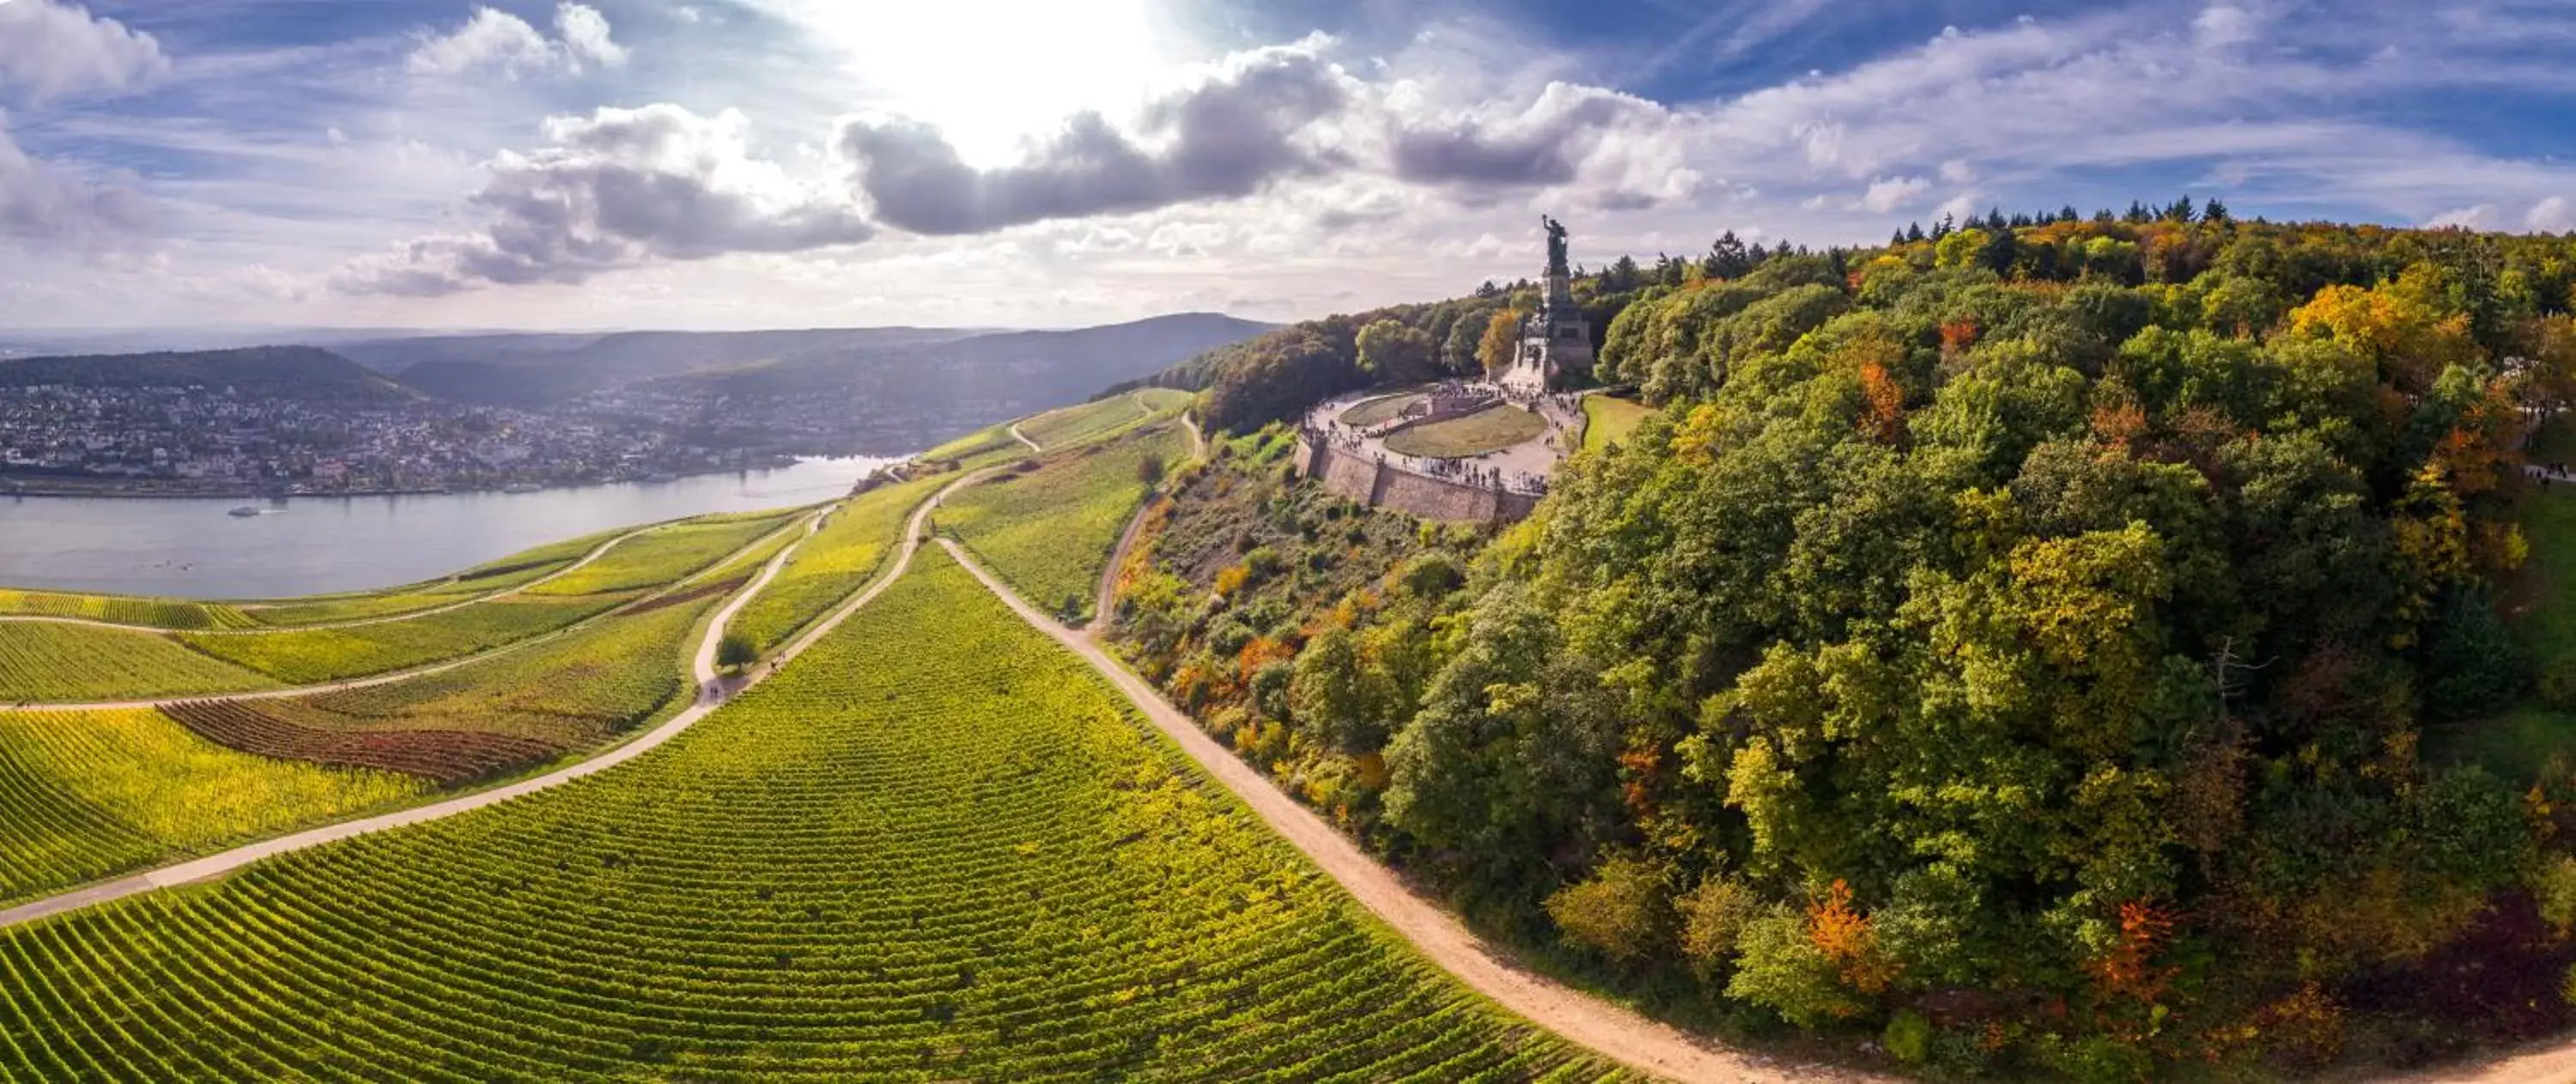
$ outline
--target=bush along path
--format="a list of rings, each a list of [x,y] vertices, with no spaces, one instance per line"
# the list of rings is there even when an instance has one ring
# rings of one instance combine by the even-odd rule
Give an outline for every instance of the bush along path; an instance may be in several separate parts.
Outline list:
[[[961,546],[942,538],[950,554],[1025,621],[1075,653],[1123,692],[1152,724],[1258,816],[1423,955],[1469,987],[1554,1034],[1635,1069],[1666,1079],[1755,1083],[1880,1081],[1888,1078],[1828,1066],[1780,1061],[1731,1049],[1635,1013],[1515,965],[1503,952],[1468,930],[1456,917],[1415,893],[1339,831],[1275,787],[1083,634],[1047,617],[1010,591]]]
[[[711,618],[691,664],[698,695],[692,705],[652,730],[589,759],[505,786],[366,818],[338,823],[236,848],[0,910],[0,927],[7,927],[135,895],[214,879],[266,858],[379,831],[440,819],[528,795],[626,763],[664,744],[801,653],[902,577],[916,549],[927,517],[946,493],[977,480],[981,473],[963,476],[923,503],[910,520],[900,547],[885,573],[768,660],[732,677],[719,673],[715,656],[732,618],[775,577],[804,539],[772,556],[758,575]],[[807,517],[807,539],[819,524],[819,517]]]

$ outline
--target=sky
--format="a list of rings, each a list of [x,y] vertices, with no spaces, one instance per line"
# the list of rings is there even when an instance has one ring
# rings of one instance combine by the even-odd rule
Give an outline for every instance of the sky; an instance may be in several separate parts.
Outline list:
[[[578,329],[914,325],[1068,327],[1204,309],[1279,321],[1447,296],[1540,271],[1542,213],[1565,222],[1577,263],[1702,251],[1721,230],[1765,242],[1879,243],[1903,223],[1957,213],[2222,198],[2237,216],[2576,231],[2576,3],[2569,0],[2243,0],[2046,4],[1964,0],[555,0],[0,0],[0,329],[239,326]]]

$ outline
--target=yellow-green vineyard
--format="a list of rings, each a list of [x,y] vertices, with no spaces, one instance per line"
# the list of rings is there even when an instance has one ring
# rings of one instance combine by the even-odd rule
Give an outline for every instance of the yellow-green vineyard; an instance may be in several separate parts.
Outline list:
[[[1030,1079],[1131,1075],[1194,1079],[1599,1079],[1608,1071],[1465,993],[1399,946],[1169,749],[1146,737],[1112,693],[934,553],[802,661],[662,749],[611,774],[482,812],[283,857],[204,890],[148,896],[0,934],[0,1066],[19,1079],[760,1079],[786,1075],[913,1079]]]

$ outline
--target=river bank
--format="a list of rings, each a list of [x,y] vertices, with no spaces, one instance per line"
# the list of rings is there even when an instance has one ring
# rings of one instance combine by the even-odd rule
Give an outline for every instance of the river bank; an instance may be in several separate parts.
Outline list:
[[[226,513],[256,496],[44,496],[0,494],[0,586],[196,598],[288,597],[374,589],[424,579],[552,541],[686,516],[791,507],[840,497],[892,459],[806,459],[786,468],[689,476],[665,483],[625,482],[513,492],[290,495],[281,514],[233,517]]]
[[[554,483],[521,480],[496,484],[313,490],[292,487],[280,490],[234,485],[157,489],[157,484],[184,480],[152,479],[139,484],[132,480],[0,474],[0,497],[65,497],[111,499],[206,499],[249,500],[279,498],[328,498],[536,492],[624,484],[661,484],[682,479],[785,469],[801,461],[794,457],[777,457],[753,463],[658,473],[636,478]]]

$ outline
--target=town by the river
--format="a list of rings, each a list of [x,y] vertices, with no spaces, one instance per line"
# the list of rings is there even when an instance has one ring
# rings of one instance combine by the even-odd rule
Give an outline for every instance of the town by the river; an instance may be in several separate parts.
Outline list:
[[[620,483],[533,491],[297,498],[275,503],[234,498],[126,498],[0,497],[0,582],[18,587],[215,599],[253,599],[372,589],[431,578],[545,543],[612,528],[701,514],[790,506],[832,499],[890,459],[855,457],[801,460],[792,466],[647,483]],[[261,510],[256,516],[229,514],[246,506]]]

